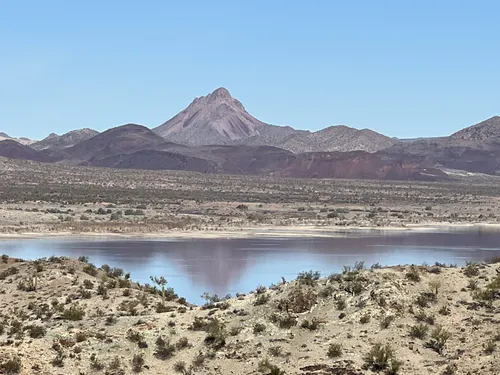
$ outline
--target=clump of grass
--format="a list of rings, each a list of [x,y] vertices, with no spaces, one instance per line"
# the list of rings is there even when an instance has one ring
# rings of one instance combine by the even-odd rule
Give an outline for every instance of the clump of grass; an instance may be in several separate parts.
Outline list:
[[[364,358],[365,366],[364,364],[365,369],[370,369],[376,372],[384,371],[385,370],[387,374],[397,374],[401,364],[396,358],[395,353],[390,344],[375,343],[370,351]]]
[[[424,345],[428,348],[432,349],[441,355],[447,342],[450,337],[451,337],[451,333],[443,328],[442,326],[438,325],[432,332],[429,341]]]
[[[425,339],[427,335],[429,327],[426,325],[421,323],[410,327],[410,331],[409,333],[412,338]]]
[[[174,365],[174,371],[185,374],[187,371],[186,363],[183,361],[177,361]]]
[[[331,343],[328,348],[327,352],[327,356],[330,358],[337,358],[341,356],[343,351],[342,346],[341,344],[337,343]]]
[[[188,347],[190,345],[187,337],[182,337],[177,341],[176,346],[175,344],[177,350],[183,349]]]

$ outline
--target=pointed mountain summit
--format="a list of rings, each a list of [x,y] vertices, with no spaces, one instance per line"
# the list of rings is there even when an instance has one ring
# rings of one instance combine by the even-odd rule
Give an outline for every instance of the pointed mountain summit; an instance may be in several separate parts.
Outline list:
[[[259,135],[259,130],[268,125],[256,119],[247,112],[241,102],[231,96],[228,90],[222,87],[205,96],[197,98],[186,108],[178,114],[163,124],[153,129],[153,131],[170,141],[187,145],[224,144],[236,140],[253,136]]]

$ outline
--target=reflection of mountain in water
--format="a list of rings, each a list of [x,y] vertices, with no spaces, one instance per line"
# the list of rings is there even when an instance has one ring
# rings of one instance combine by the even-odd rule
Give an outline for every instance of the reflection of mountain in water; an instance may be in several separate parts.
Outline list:
[[[130,271],[134,279],[144,283],[149,281],[149,275],[163,275],[169,280],[169,284],[188,298],[195,300],[204,291],[223,295],[230,291],[247,292],[258,284],[268,285],[284,276],[288,279],[295,277],[298,272],[310,269],[319,269],[324,275],[340,271],[343,266],[362,260],[368,266],[377,262],[383,265],[417,263],[436,261],[461,264],[470,259],[483,260],[499,255],[500,232],[478,231],[452,233],[393,232],[389,235],[361,234],[355,238],[353,233],[345,237],[319,238],[299,238],[277,239],[272,238],[230,239],[198,239],[181,241],[137,240],[101,240],[65,240],[57,239],[0,241],[0,253],[32,259],[45,256],[62,255],[74,257],[89,256],[92,262],[101,265],[105,263]]]

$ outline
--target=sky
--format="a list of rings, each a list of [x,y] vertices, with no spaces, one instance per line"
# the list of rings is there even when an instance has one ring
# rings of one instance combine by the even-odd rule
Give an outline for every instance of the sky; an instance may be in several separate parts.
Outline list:
[[[441,136],[500,114],[500,1],[427,0],[413,1],[314,1],[290,0],[134,1],[0,0],[0,130],[12,135],[41,139],[53,132],[61,134],[73,129],[89,127],[100,131],[126,123],[137,123],[152,127],[160,125],[183,109],[194,99],[222,86],[242,102],[249,113],[264,122],[312,130],[340,124],[373,130],[397,137]]]

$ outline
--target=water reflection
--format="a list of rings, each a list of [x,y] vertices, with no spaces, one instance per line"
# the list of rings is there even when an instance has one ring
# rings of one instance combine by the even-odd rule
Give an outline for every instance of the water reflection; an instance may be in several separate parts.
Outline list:
[[[466,232],[442,233],[405,232],[386,235],[377,234],[351,235],[339,238],[297,238],[199,239],[177,241],[100,238],[11,240],[0,242],[0,252],[27,259],[57,255],[76,257],[84,255],[97,265],[107,264],[123,268],[132,273],[132,278],[143,283],[148,282],[151,275],[164,275],[179,295],[184,296],[191,302],[199,303],[201,294],[206,291],[223,295],[228,293],[247,292],[260,284],[265,285],[279,281],[283,275],[286,279],[293,279],[298,272],[311,269],[321,271],[324,275],[340,271],[343,266],[362,260],[368,265],[378,262],[384,265],[432,263],[436,262],[464,264],[466,260],[485,260],[500,255],[500,232],[470,231]]]

